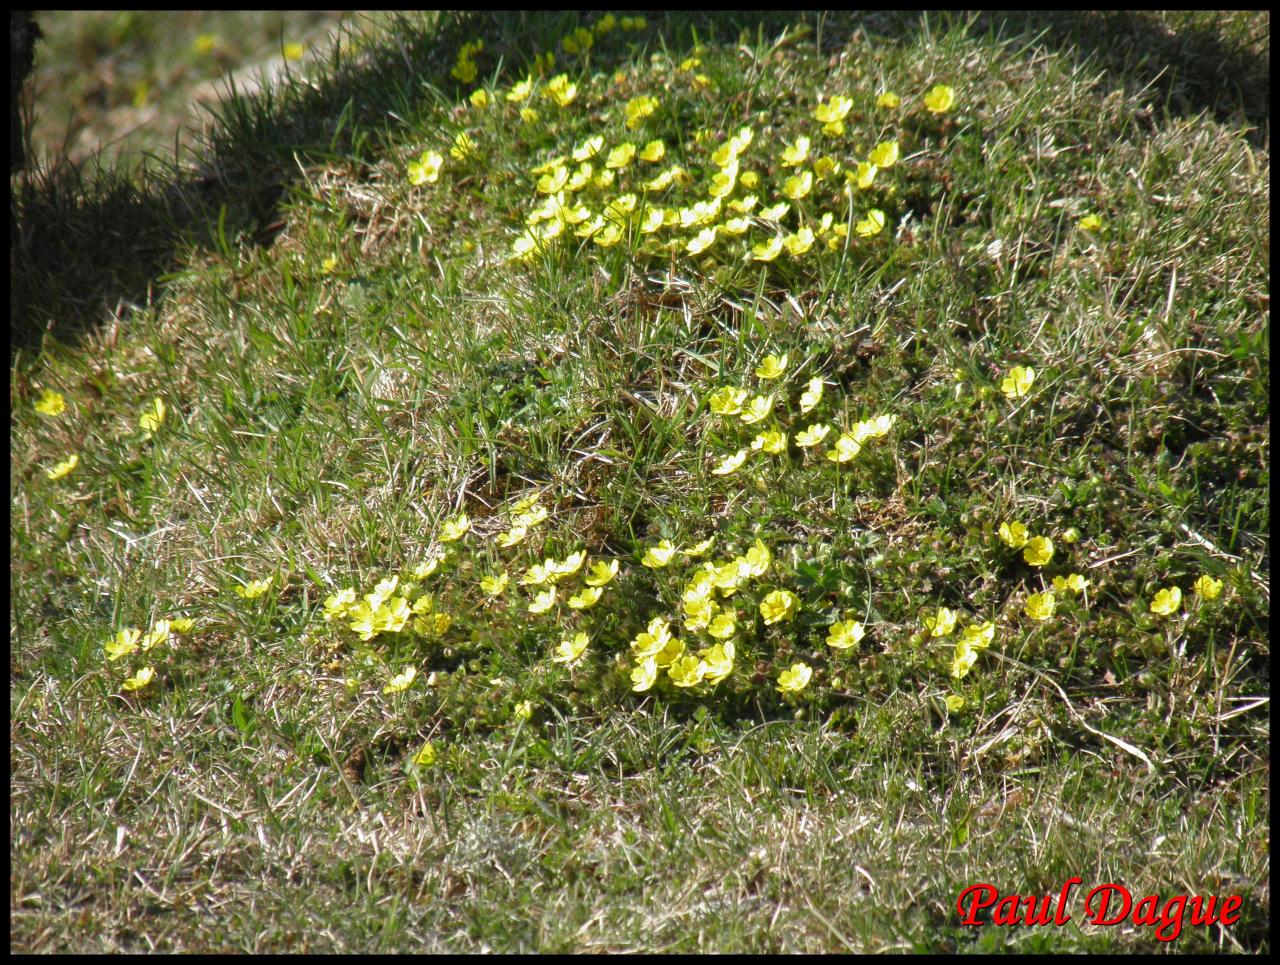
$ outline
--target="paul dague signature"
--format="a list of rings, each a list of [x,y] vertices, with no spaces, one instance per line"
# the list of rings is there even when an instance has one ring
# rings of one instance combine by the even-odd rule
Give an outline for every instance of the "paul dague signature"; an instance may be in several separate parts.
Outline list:
[[[1237,895],[1225,898],[1178,895],[1162,904],[1159,895],[1148,895],[1135,902],[1130,892],[1122,885],[1110,883],[1096,886],[1086,895],[1084,903],[1085,920],[1093,924],[1111,926],[1130,919],[1134,925],[1156,926],[1155,937],[1161,941],[1172,941],[1179,936],[1189,912],[1189,925],[1198,926],[1218,923],[1224,926],[1234,925],[1239,919],[1243,899]],[[1073,919],[1066,909],[1072,888],[1083,883],[1083,879],[1074,876],[1066,881],[1057,897],[1013,894],[1001,897],[997,888],[991,884],[981,883],[969,886],[960,893],[956,906],[962,925],[979,926],[989,923],[1004,926],[1017,925],[1063,925]],[[987,909],[993,909],[988,922],[984,914]]]

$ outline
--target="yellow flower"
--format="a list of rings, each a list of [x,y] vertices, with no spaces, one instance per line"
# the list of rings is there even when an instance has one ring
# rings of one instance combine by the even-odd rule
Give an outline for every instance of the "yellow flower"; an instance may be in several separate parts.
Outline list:
[[[861,448],[861,443],[847,433],[842,433],[836,442],[835,448],[827,452],[827,459],[837,463],[843,463],[852,460],[859,452]]]
[[[681,551],[686,557],[695,558],[703,556],[711,548],[715,540],[715,536],[708,538],[689,548]]]
[[[712,198],[721,199],[731,193],[736,183],[737,169],[736,162],[730,170],[718,172],[713,176],[708,192]]]
[[[739,564],[740,571],[747,577],[756,578],[762,577],[767,571],[771,563],[771,552],[758,537],[754,543],[740,559]]]
[[[766,453],[776,455],[785,453],[787,448],[787,435],[777,429],[758,434],[753,440],[750,447],[754,450],[762,450]]]
[[[425,579],[434,573],[444,558],[443,554],[433,553],[429,558],[416,565],[412,573],[413,578],[420,581]]]
[[[799,405],[801,413],[807,413],[817,406],[823,396],[824,384],[821,378],[814,378],[809,381],[806,390],[801,394]]]
[[[1028,541],[1023,552],[1024,559],[1030,566],[1041,567],[1047,564],[1052,558],[1054,554],[1054,548],[1052,539],[1046,536],[1037,536]]]
[[[746,389],[736,389],[729,385],[725,385],[708,396],[707,403],[711,410],[719,416],[737,416],[742,410],[742,405],[746,400]]]
[[[44,415],[55,417],[65,411],[65,400],[62,394],[48,388],[44,388],[39,399],[34,404],[35,410]]]
[[[517,103],[521,102],[528,98],[532,89],[532,81],[530,77],[526,78],[512,86],[505,96],[505,99],[510,102]]]
[[[810,139],[806,136],[801,136],[792,144],[787,144],[781,155],[781,164],[785,167],[796,167],[802,165],[808,157],[810,146]]]
[[[704,667],[703,680],[714,685],[727,677],[732,671],[734,665],[735,651],[735,645],[731,639],[713,646],[700,654],[702,666]]]
[[[377,619],[379,628],[385,632],[400,632],[408,621],[411,612],[407,600],[402,597],[395,597],[378,609]]]
[[[815,239],[814,232],[806,226],[784,238],[783,242],[789,253],[794,257],[798,257],[808,252],[811,248]]]
[[[348,586],[346,590],[341,590],[325,599],[324,606],[324,621],[327,623],[346,616],[347,610],[356,600],[356,591]]]
[[[575,161],[585,162],[596,156],[603,147],[604,141],[603,135],[596,135],[588,139],[573,149],[572,156]]]
[[[576,84],[570,83],[566,74],[559,74],[549,80],[545,88],[546,96],[553,100],[559,107],[564,108],[573,102],[577,95],[577,89]]]
[[[1192,588],[1194,592],[1205,600],[1213,600],[1219,597],[1224,587],[1223,581],[1215,579],[1207,574],[1202,574],[1195,582]]]
[[[813,669],[803,662],[796,662],[788,669],[783,671],[778,677],[777,690],[782,693],[797,693],[804,689],[810,681]]]
[[[141,648],[144,653],[152,649],[157,645],[166,641],[170,632],[170,621],[162,619],[156,623],[149,633],[145,634],[141,640]]]
[[[665,156],[665,143],[660,139],[656,139],[647,143],[638,155],[641,160],[651,163],[656,163],[662,160]]]
[[[589,570],[584,581],[588,586],[597,587],[603,587],[613,580],[619,571],[619,561],[615,559],[607,563],[602,560],[596,561]]]
[[[752,251],[752,259],[758,261],[773,261],[780,253],[782,249],[784,241],[783,236],[776,236],[766,242],[753,246]]]
[[[971,624],[965,627],[963,634],[963,640],[966,645],[976,650],[985,649],[994,640],[995,626],[993,622],[987,621],[980,624]]]
[[[897,94],[891,91],[884,91],[878,95],[876,102],[877,107],[885,109],[892,109],[898,107],[901,99]]]
[[[157,431],[166,418],[166,406],[162,399],[157,398],[152,401],[151,407],[143,412],[139,420],[139,425],[142,430],[149,435],[153,432]]]
[[[839,650],[847,650],[857,645],[865,635],[865,628],[860,622],[850,620],[836,623],[831,626],[826,642],[830,646]]]
[[[549,195],[553,195],[564,189],[568,181],[569,175],[568,169],[561,165],[557,165],[547,172],[540,176],[535,186],[538,192]]]
[[[427,767],[435,763],[437,756],[435,749],[432,743],[428,739],[412,759],[412,763],[417,766]]]
[[[1174,613],[1180,608],[1182,600],[1181,590],[1175,586],[1159,590],[1149,606],[1150,612],[1159,615],[1169,615]]]
[[[234,587],[236,594],[242,598],[248,600],[254,599],[263,595],[271,585],[273,581],[273,576],[265,579],[253,581],[245,584]]]
[[[593,26],[595,33],[599,36],[603,35],[611,31],[618,25],[618,21],[613,14],[609,13],[601,17]]]
[[[78,464],[79,459],[78,454],[73,453],[69,457],[46,470],[47,477],[51,480],[57,480],[62,478],[69,474]]]
[[[714,243],[717,237],[717,226],[713,225],[704,229],[686,243],[685,249],[689,254],[694,255],[700,254]]]
[[[349,609],[347,616],[351,618],[347,627],[359,635],[362,641],[368,641],[381,630],[377,618],[377,606],[371,606],[367,600],[362,602]]]
[[[453,542],[459,540],[470,529],[470,520],[464,512],[443,523],[440,538],[442,542]]]
[[[490,102],[490,97],[487,91],[483,88],[477,88],[469,97],[470,103],[477,108],[485,108]]]
[[[677,179],[682,169],[678,166],[673,166],[646,182],[644,186],[646,190],[653,191],[658,191],[667,188],[673,181]]]
[[[841,168],[840,162],[829,156],[825,156],[815,161],[814,166],[814,174],[817,179],[821,181],[839,172]],[[828,226],[830,221],[830,215],[828,215]]]
[[[527,124],[532,124],[536,122],[540,116],[536,110],[527,107],[520,110],[520,116],[522,121]]]
[[[957,614],[948,608],[939,606],[935,615],[925,618],[924,624],[932,637],[940,637],[948,635],[956,628]]]
[[[142,634],[140,630],[133,628],[127,628],[119,631],[113,638],[109,638],[104,645],[104,652],[109,663],[137,651]]]
[[[962,638],[957,644],[950,669],[950,676],[954,679],[958,680],[966,676],[976,662],[980,651],[972,648],[966,640]]]
[[[775,401],[775,395],[753,397],[740,417],[742,422],[749,424],[754,424],[764,420],[770,413]]]
[[[965,702],[964,697],[950,693],[945,699],[945,706],[950,713],[956,713],[963,709]]]
[[[741,568],[742,557],[719,565],[712,574],[714,585],[727,595],[732,595],[738,588],[747,575]]]
[[[645,566],[649,568],[663,568],[669,564],[676,551],[675,547],[668,539],[663,539],[655,546],[647,548],[641,562]]]
[[[955,102],[955,92],[950,86],[943,84],[937,84],[924,96],[924,105],[931,113],[942,114],[950,110]]]
[[[658,668],[666,668],[684,655],[685,645],[682,641],[673,637],[669,637],[659,651],[653,655]]]
[[[452,147],[450,149],[450,154],[455,160],[464,161],[476,154],[476,146],[466,131],[460,131],[456,137]]]
[[[591,608],[600,598],[604,589],[600,587],[584,587],[579,593],[569,598],[567,602],[570,608],[581,610]]]
[[[1092,233],[1100,233],[1104,226],[1103,219],[1095,213],[1090,213],[1080,219],[1078,226],[1081,230]]]
[[[759,216],[762,220],[780,222],[790,209],[789,202],[779,202],[771,206],[760,210]]]
[[[856,169],[847,171],[845,177],[847,182],[854,184],[861,190],[867,190],[872,185],[879,170],[877,166],[868,161],[858,162]]]
[[[612,150],[609,154],[606,161],[606,168],[613,169],[624,168],[630,164],[636,155],[636,146],[630,142],[624,142]]]
[[[1001,382],[1001,391],[1010,400],[1026,396],[1035,380],[1036,374],[1034,369],[1030,367],[1015,366]]]
[[[667,621],[660,617],[656,617],[649,623],[646,631],[640,633],[630,642],[630,647],[637,660],[655,656],[672,639]]]
[[[517,526],[530,527],[536,526],[547,519],[548,515],[546,508],[536,503],[536,496],[535,502],[522,511],[517,507],[513,509],[512,523]]]
[[[540,614],[550,610],[555,603],[556,599],[556,589],[554,585],[535,595],[535,600],[528,605],[528,612],[534,614]]]
[[[725,457],[711,472],[716,475],[727,475],[733,473],[742,465],[746,458],[748,453],[746,449],[741,449],[736,453]]]
[[[480,582],[480,587],[487,597],[496,597],[503,593],[509,583],[509,575],[505,570],[497,575],[488,575],[482,578]]]
[[[1020,522],[1016,521],[1010,522],[1001,522],[999,529],[999,536],[1004,543],[1011,548],[1018,549],[1026,545],[1029,534],[1026,526]]]
[[[171,628],[174,633],[180,635],[188,632],[195,626],[195,621],[190,618],[175,618],[170,621]]]
[[[501,534],[498,541],[500,546],[504,548],[508,548],[519,543],[525,539],[528,531],[526,526],[522,525],[513,525],[509,530]]]
[[[760,604],[759,609],[766,625],[771,625],[780,621],[792,619],[799,606],[798,598],[792,592],[785,590],[774,590],[767,595]]]
[[[880,209],[871,209],[863,220],[859,221],[855,226],[855,232],[861,237],[871,237],[880,233],[885,226],[885,215]]]
[[[1080,574],[1076,573],[1065,577],[1061,576],[1055,576],[1052,582],[1055,590],[1062,593],[1082,593],[1091,582],[1087,580]]]
[[[460,57],[455,65],[451,70],[451,76],[463,83],[470,83],[474,81],[478,75],[478,70],[474,62],[468,58]]]
[[[654,113],[658,106],[658,102],[656,98],[649,96],[639,96],[628,101],[625,108],[627,128],[631,130],[638,128],[644,119]]]
[[[782,190],[784,195],[793,200],[802,199],[810,193],[813,183],[813,174],[808,171],[804,171],[790,177],[784,182]]]
[[[724,233],[733,236],[739,236],[746,233],[750,229],[751,223],[746,217],[729,219],[720,226],[720,230]]]
[[[825,103],[819,103],[814,109],[814,118],[822,123],[827,124],[843,121],[848,114],[852,106],[852,100],[842,95],[834,95]]]
[[[1061,541],[1066,544],[1074,544],[1079,540],[1080,536],[1079,530],[1075,526],[1069,527],[1060,534]]]
[[[714,563],[706,562],[694,575],[683,591],[682,598],[685,603],[698,602],[705,602],[711,599],[715,583],[717,568]]]
[[[707,626],[708,634],[720,640],[726,640],[734,636],[736,629],[735,614],[731,611],[725,611],[713,618]]]
[[[588,634],[584,632],[579,632],[571,639],[564,639],[558,645],[555,656],[552,657],[553,662],[563,663],[571,668],[582,660],[589,642]]]
[[[695,656],[689,655],[673,661],[668,668],[668,675],[673,684],[679,687],[686,688],[692,687],[701,682],[706,672],[706,665]]]
[[[650,234],[658,230],[663,226],[665,218],[665,212],[663,208],[655,207],[646,210],[640,225],[640,231],[644,234]]]
[[[795,438],[796,444],[801,447],[806,448],[818,445],[830,432],[830,426],[823,424],[813,424],[798,433]]]
[[[899,146],[897,140],[880,142],[869,154],[868,158],[871,163],[882,170],[892,167],[899,158]]]
[[[416,677],[417,671],[415,667],[409,666],[397,675],[393,676],[383,689],[384,694],[398,693],[407,690],[412,684]]]
[[[514,706],[512,714],[514,719],[521,720],[529,720],[533,715],[533,706],[531,700],[523,700]]]
[[[656,661],[652,655],[644,659],[631,670],[630,677],[632,684],[632,690],[636,692],[644,692],[650,689],[656,680],[657,674],[657,668]]]
[[[154,674],[154,669],[150,665],[139,670],[131,677],[122,683],[122,689],[129,691],[135,691],[144,688],[152,681]]]
[[[1028,597],[1024,608],[1027,615],[1033,619],[1042,621],[1047,620],[1053,615],[1056,603],[1055,594],[1051,591],[1047,591],[1037,594],[1033,594]]]
[[[623,230],[621,225],[615,221],[611,221],[596,233],[592,233],[592,239],[594,243],[606,248],[615,246],[623,236]]]

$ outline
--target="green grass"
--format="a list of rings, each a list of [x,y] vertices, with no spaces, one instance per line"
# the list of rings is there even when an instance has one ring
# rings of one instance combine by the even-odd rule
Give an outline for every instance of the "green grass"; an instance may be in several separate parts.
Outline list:
[[[585,58],[559,47],[574,18],[528,14],[363,22],[296,82],[223,102],[196,170],[43,167],[17,185],[11,401],[11,947],[19,950],[438,951],[1263,951],[1269,949],[1269,143],[1265,16],[1142,15],[1052,19],[853,17],[667,17],[601,36]],[[523,262],[510,254],[539,196],[531,169],[598,132],[612,146],[663,137],[669,158],[580,193],[592,210],[677,160],[694,176],[662,197],[672,208],[706,198],[711,152],[746,123],[756,134],[742,161],[770,205],[786,176],[777,154],[803,133],[850,168],[880,141],[897,139],[901,158],[848,200],[838,174],[792,205],[785,231],[830,211],[850,238],[764,263],[747,254],[769,231],[719,237],[706,256],[644,248],[637,226],[611,248],[567,234]],[[632,692],[629,640],[664,613],[693,653],[714,641],[682,624],[679,606],[694,560],[651,570],[640,557],[663,538],[685,549],[711,536],[721,562],[763,541],[770,570],[720,602],[739,611],[735,670],[719,685]],[[955,897],[979,880],[1016,894],[1055,893],[1069,876],[1146,893],[1242,895],[1242,920],[1161,943],[1140,926],[1066,928],[965,928]],[[473,526],[423,586],[451,626],[360,638],[323,614],[326,597],[413,569],[460,510]],[[779,392],[768,426],[836,425],[826,444],[710,472],[759,430],[708,411],[707,396],[723,384]],[[550,615],[530,615],[525,567],[579,550],[623,565],[593,609],[566,610],[574,575]],[[504,93],[550,48],[579,91],[565,110],[536,94],[537,121],[523,122]],[[996,625],[995,639],[961,680],[949,675],[957,637],[930,637],[922,621],[941,606]],[[196,627],[147,653],[108,663],[103,641],[179,614]],[[1015,519],[1056,540],[1054,560],[1040,571],[1000,541],[999,524]],[[841,466],[822,457],[842,428],[883,413],[897,422]],[[1091,582],[1044,623],[1024,614],[1026,597],[1071,571]],[[550,515],[516,548],[497,546],[516,499],[537,492]],[[821,136],[813,106],[836,92],[854,99],[843,138]],[[765,626],[757,605],[775,587],[798,595],[795,619]],[[867,637],[843,654],[823,642],[834,619],[863,621]],[[592,642],[573,668],[551,661],[559,640],[583,628]],[[445,155],[438,182],[412,185],[407,167],[429,149]],[[479,37],[476,84],[449,77],[460,46]],[[1006,400],[1000,381],[1015,364],[1036,369],[1028,396]],[[623,105],[643,93],[661,102],[636,132],[625,128]],[[781,696],[778,675],[798,660],[814,669],[808,688]],[[955,109],[935,117],[920,99],[937,82],[955,87]],[[485,602],[477,581],[504,566],[513,578],[501,601]],[[1186,605],[1173,617],[1149,612],[1158,589],[1178,585]],[[785,378],[768,384],[752,373],[766,353],[788,354]],[[821,407],[802,416],[795,401],[810,378],[825,381]],[[64,393],[67,412],[47,418],[32,407],[46,387]],[[1225,95],[1212,66],[1225,50],[1242,69]],[[169,415],[150,439],[137,418],[159,396]],[[883,233],[861,239],[854,228],[873,206],[887,215]],[[1202,573],[1224,581],[1216,601],[1190,592]],[[120,684],[145,663],[156,677],[133,693]],[[448,153],[462,130],[479,148],[467,161]],[[80,464],[60,481],[45,470],[74,451]],[[402,694],[383,687],[407,666],[419,674]],[[268,592],[247,601],[234,588],[270,576]],[[899,109],[874,106],[884,88],[902,95]]]

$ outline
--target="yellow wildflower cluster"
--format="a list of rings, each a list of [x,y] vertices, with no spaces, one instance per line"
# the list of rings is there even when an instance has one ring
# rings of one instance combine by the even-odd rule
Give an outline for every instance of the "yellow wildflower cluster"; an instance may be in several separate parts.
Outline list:
[[[879,140],[863,158],[851,156],[843,146],[831,144],[832,153],[815,150],[815,137],[841,138],[854,100],[841,93],[819,100],[813,115],[821,128],[772,147],[761,144],[752,125],[742,125],[720,144],[701,130],[692,138],[678,138],[687,155],[672,159],[669,144],[679,132],[650,130],[645,137],[636,135],[662,117],[661,91],[632,95],[613,116],[625,133],[608,121],[579,144],[560,144],[529,170],[531,199],[523,229],[512,243],[511,258],[524,262],[560,243],[578,244],[582,238],[602,248],[626,247],[633,255],[652,258],[689,257],[702,260],[772,262],[784,253],[798,260],[816,249],[840,250],[856,239],[873,239],[889,225],[889,217],[875,198],[892,199],[897,186],[876,176],[899,165],[902,155],[898,138]],[[545,83],[542,96],[564,109],[577,100],[579,87],[565,73]],[[587,51],[598,36],[600,20],[595,31],[580,27],[562,39],[561,48],[570,55]],[[506,95],[508,100],[522,101],[532,93],[532,79],[525,78]],[[695,56],[680,63],[677,73],[693,72],[701,61]]]
[[[151,654],[159,647],[171,644],[174,638],[190,631],[194,626],[194,619],[183,617],[171,617],[155,621],[145,633],[134,627],[122,629],[104,642],[103,649],[106,662],[113,663],[136,653]],[[155,667],[149,662],[123,681],[122,690],[135,691],[147,687],[154,678]]]

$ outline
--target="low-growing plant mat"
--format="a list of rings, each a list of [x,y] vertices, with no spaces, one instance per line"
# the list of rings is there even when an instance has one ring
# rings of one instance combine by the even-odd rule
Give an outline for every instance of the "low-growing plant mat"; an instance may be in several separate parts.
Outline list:
[[[223,101],[197,170],[35,171],[17,185],[11,401],[11,949],[29,951],[1266,951],[1269,947],[1269,186],[1266,15],[506,15],[363,19],[285,83]],[[1135,894],[1240,896],[1240,919],[1159,939],[1152,924],[1085,922],[1083,891],[1113,881]],[[1054,895],[1073,876],[1082,879],[1068,925],[962,926],[956,897],[980,881],[1013,895]],[[1240,70],[1225,93],[1207,51],[1229,51]]]

